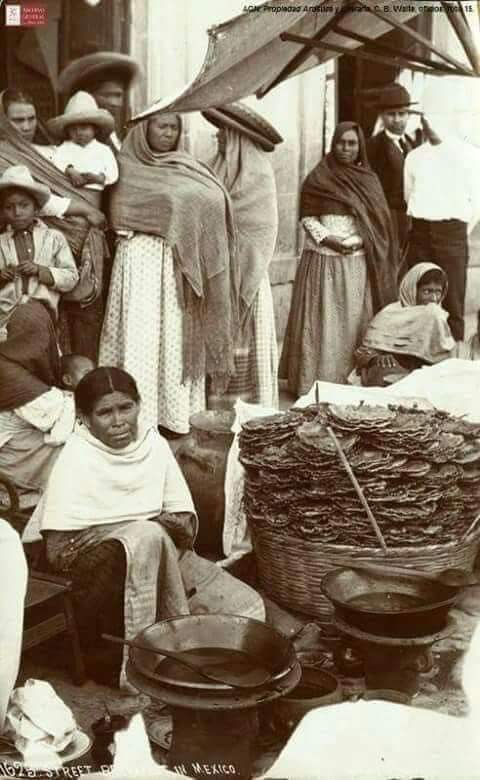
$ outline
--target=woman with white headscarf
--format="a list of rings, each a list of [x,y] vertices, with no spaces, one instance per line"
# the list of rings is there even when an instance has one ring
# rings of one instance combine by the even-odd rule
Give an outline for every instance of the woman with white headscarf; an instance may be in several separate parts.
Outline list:
[[[442,306],[448,290],[448,281],[445,273],[436,263],[424,262],[413,266],[401,282],[398,301],[383,308],[370,322],[361,345],[354,354],[357,371],[364,385],[380,385],[391,384],[424,365],[433,365],[451,356],[455,344],[448,322],[448,313]]]
[[[282,139],[275,129],[253,110],[239,103],[203,111],[204,118],[219,128],[217,135],[218,151],[210,165],[231,196],[237,239],[237,257],[240,291],[240,327],[235,348],[235,372],[225,393],[218,396],[209,393],[209,405],[230,406],[237,398],[271,407],[278,407],[278,357],[273,302],[268,270],[275,248],[278,230],[278,213],[276,187],[274,173],[266,152],[271,152]]]

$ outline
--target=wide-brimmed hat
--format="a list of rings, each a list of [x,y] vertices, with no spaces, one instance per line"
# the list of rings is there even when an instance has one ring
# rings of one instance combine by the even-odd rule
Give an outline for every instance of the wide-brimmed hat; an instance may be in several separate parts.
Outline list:
[[[5,170],[2,176],[0,176],[0,194],[8,189],[19,189],[27,191],[35,200],[41,209],[49,199],[51,195],[50,189],[46,186],[36,182],[33,178],[27,166],[20,165],[11,166]]]
[[[235,102],[224,106],[212,108],[202,111],[202,115],[212,124],[218,127],[230,127],[244,133],[261,146],[263,150],[269,152],[274,151],[275,145],[283,141],[282,137],[271,124],[251,108],[239,102]]]
[[[47,129],[56,137],[63,137],[67,127],[74,124],[92,124],[97,128],[102,136],[108,136],[114,129],[114,120],[110,113],[104,109],[100,109],[92,95],[83,91],[78,91],[69,100],[65,108],[64,113],[47,121]]]
[[[378,92],[378,99],[377,106],[380,111],[408,108],[409,106],[418,104],[417,101],[412,101],[408,90],[398,83],[394,83],[387,86]]]
[[[133,80],[140,75],[140,69],[138,63],[130,56],[116,52],[104,51],[86,55],[72,61],[59,74],[57,85],[58,93],[65,95],[70,95],[75,91],[86,88],[88,84],[95,80],[104,79],[105,81],[118,79],[128,87],[132,84]]]

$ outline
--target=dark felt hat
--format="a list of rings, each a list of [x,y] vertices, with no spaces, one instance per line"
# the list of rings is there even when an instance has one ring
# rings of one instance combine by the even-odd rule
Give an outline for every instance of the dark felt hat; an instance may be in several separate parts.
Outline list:
[[[274,150],[275,145],[283,141],[282,137],[271,124],[251,108],[239,102],[235,102],[221,107],[212,108],[202,111],[202,115],[212,124],[218,127],[230,127],[239,131],[245,134],[261,146],[264,151],[270,152]]]
[[[105,78],[104,80],[119,79],[128,87],[140,74],[139,64],[130,56],[116,52],[103,51],[86,55],[70,62],[59,74],[57,86],[59,93],[67,96],[81,89],[86,89],[91,82]]]
[[[378,110],[391,110],[399,108],[407,108],[412,105],[416,105],[418,101],[412,101],[408,90],[401,85],[396,83],[389,85],[380,91],[377,104]]]

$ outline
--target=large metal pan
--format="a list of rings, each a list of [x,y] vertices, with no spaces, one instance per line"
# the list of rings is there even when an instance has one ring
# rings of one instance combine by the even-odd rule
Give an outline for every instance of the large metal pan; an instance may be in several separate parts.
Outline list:
[[[370,571],[366,569],[342,568],[331,572],[322,579],[321,588],[324,595],[332,602],[339,617],[352,626],[379,636],[404,637],[426,636],[441,630],[445,627],[450,609],[454,603],[460,589],[429,578],[406,573],[405,574]]]
[[[159,647],[178,652],[193,649],[212,647],[243,651],[271,673],[271,683],[274,684],[288,674],[296,662],[295,650],[290,640],[271,626],[256,620],[240,616],[220,614],[183,616],[165,620],[147,627],[135,638],[135,642],[151,648]],[[143,675],[158,683],[179,688],[218,692],[225,691],[232,692],[232,687],[226,684],[210,682],[198,675],[190,679],[181,679],[170,677],[158,668],[163,656],[132,648],[128,653],[133,666]]]

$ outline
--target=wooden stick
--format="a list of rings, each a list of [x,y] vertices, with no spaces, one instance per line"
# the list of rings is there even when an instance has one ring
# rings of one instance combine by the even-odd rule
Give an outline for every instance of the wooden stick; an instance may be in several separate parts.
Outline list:
[[[362,489],[356,478],[348,460],[345,455],[338,439],[333,430],[330,426],[327,426],[327,432],[334,443],[339,456],[346,471],[353,485],[371,523],[371,524],[384,553],[388,553],[388,549],[381,531],[367,501],[365,497]]]
[[[308,46],[313,49],[323,49],[359,59],[387,65],[397,68],[407,68],[413,71],[439,76],[447,75],[453,73],[453,68],[447,71],[439,70],[415,64],[399,56],[395,57],[388,57],[365,51],[363,47],[353,48],[349,48],[319,41],[295,34],[287,33],[281,33],[279,37],[283,41],[288,41]],[[456,70],[454,75],[461,75],[476,76],[475,72],[460,72]]]
[[[480,513],[474,520],[469,527],[462,537],[462,541],[464,541],[474,529],[477,525],[480,520]]]
[[[458,75],[476,76],[477,74],[472,70],[468,68],[461,62],[443,50],[421,34],[417,32],[412,28],[408,27],[406,23],[400,22],[394,19],[395,14],[387,13],[378,10],[378,5],[374,8],[369,5],[370,0],[357,0],[357,2],[365,8],[365,10],[385,22],[392,27],[405,33],[411,38],[422,45],[428,50],[434,53],[441,59],[454,67],[457,71]]]

